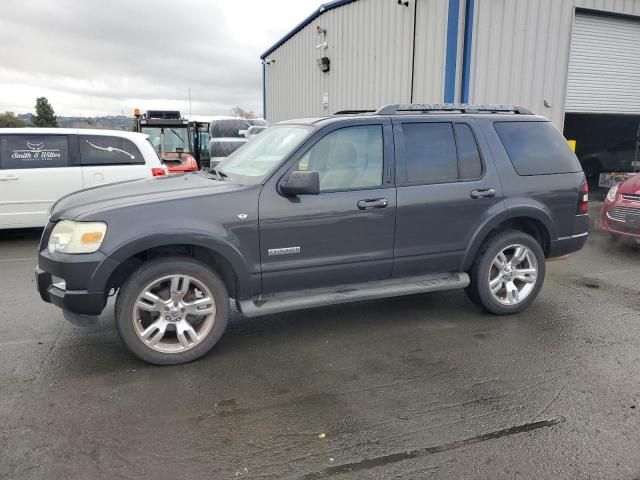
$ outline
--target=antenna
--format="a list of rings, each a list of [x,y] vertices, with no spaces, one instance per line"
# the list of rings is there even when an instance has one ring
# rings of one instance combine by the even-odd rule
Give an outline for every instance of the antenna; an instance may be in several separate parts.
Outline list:
[[[191,122],[192,116],[192,110],[191,105],[192,107],[191,96],[191,91],[189,86],[188,90],[189,108],[189,119]]]

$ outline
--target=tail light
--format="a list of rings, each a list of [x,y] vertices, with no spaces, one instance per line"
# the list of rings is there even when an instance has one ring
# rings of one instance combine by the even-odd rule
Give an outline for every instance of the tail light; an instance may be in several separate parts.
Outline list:
[[[589,204],[588,197],[589,190],[588,185],[586,181],[584,181],[581,186],[580,191],[580,195],[578,203],[577,212],[579,214],[588,214],[588,208]]]
[[[166,174],[166,172],[164,168],[152,168],[151,170],[153,178],[154,177],[165,176]]]

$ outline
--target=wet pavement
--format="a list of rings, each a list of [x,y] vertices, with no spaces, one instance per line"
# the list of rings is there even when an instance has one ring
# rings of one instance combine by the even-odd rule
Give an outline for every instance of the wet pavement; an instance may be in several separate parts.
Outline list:
[[[568,479],[640,479],[640,250],[611,242],[595,231],[582,251],[563,261],[549,262],[546,283],[537,301],[519,316],[497,317],[481,313],[460,290],[282,314],[248,320],[235,315],[223,339],[207,357],[190,364],[173,367],[154,367],[134,359],[117,340],[112,313],[106,314],[96,330],[79,329],[66,322],[58,309],[42,302],[36,294],[33,275],[37,232],[0,233],[0,451],[0,479],[161,479],[170,478],[219,479],[417,478]]]

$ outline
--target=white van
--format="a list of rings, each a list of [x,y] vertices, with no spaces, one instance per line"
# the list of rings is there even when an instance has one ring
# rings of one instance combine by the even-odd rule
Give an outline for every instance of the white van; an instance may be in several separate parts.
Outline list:
[[[0,133],[0,229],[15,228],[41,227],[46,224],[50,207],[59,198],[69,193],[98,185],[127,180],[167,175],[167,171],[148,139],[147,135],[125,131],[52,128],[1,128]]]

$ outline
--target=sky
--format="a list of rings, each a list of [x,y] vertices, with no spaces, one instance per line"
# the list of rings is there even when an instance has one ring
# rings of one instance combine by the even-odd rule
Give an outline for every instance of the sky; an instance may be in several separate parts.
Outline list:
[[[2,0],[0,26],[0,112],[32,113],[37,97],[46,96],[59,116],[131,115],[134,108],[146,109],[179,109],[185,116],[189,114],[188,89],[191,89],[193,119],[215,115],[228,115],[235,106],[260,114],[262,107],[262,69],[259,56],[326,0]]]

